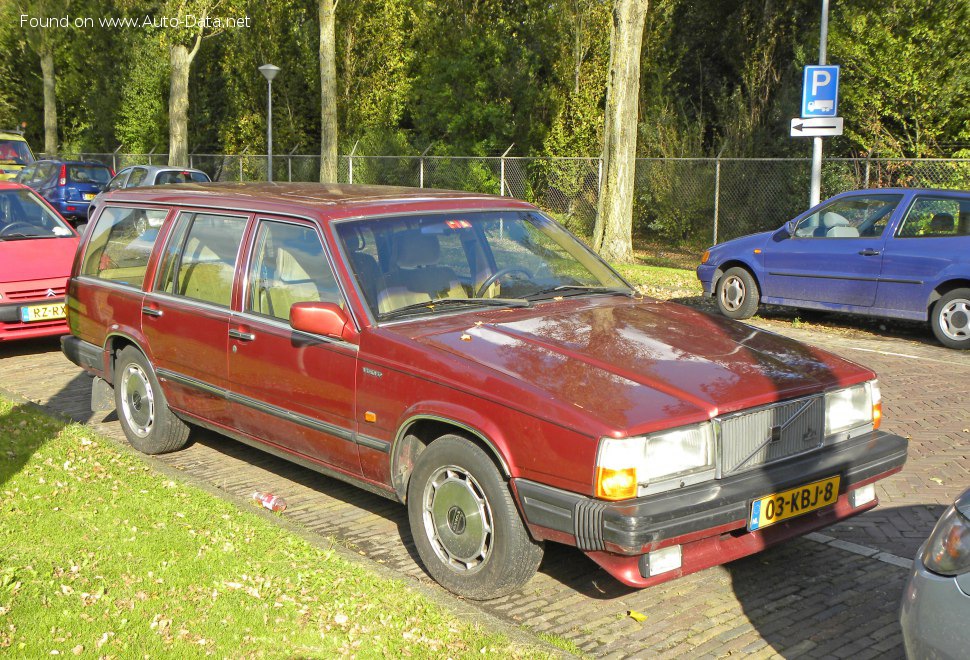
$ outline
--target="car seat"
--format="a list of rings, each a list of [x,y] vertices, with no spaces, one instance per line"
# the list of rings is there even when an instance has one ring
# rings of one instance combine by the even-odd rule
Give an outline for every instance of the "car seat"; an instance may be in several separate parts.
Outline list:
[[[437,236],[414,230],[407,230],[395,236],[392,246],[392,259],[393,267],[384,278],[384,285],[378,293],[378,309],[382,313],[413,304],[444,298],[461,298],[467,295],[456,274],[451,268],[438,265],[440,257],[440,244]]]

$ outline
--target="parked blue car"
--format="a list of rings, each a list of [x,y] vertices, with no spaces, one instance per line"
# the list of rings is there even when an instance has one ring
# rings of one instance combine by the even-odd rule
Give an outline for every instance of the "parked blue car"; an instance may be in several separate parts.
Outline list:
[[[104,164],[94,161],[40,160],[29,165],[20,172],[15,180],[32,188],[45,198],[63,216],[76,224],[87,219],[90,203],[112,178],[113,172]]]
[[[923,321],[928,320],[937,339],[948,348],[970,349],[970,192],[926,189],[880,189],[855,191],[837,195],[793,219],[778,230],[751,235],[716,245],[705,252],[696,271],[707,295],[714,295],[719,311],[730,318],[743,319],[755,314],[760,303]]]

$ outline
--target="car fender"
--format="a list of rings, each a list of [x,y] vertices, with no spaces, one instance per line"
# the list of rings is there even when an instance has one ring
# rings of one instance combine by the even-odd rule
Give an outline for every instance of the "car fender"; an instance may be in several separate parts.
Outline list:
[[[965,263],[955,263],[942,270],[934,280],[926,283],[928,292],[926,302],[927,308],[931,307],[935,302],[949,291],[955,288],[961,288],[965,287],[970,288],[970,266]]]

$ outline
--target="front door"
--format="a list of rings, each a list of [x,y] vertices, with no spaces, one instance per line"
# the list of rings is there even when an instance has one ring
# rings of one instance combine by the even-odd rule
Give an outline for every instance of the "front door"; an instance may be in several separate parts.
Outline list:
[[[882,265],[882,254],[885,239],[883,233],[900,199],[901,195],[867,195],[838,199],[798,221],[793,236],[770,242],[764,249],[765,278],[764,296],[793,304],[804,301],[861,307],[873,306]]]
[[[355,437],[354,400],[357,346],[343,341],[294,331],[289,324],[290,306],[297,302],[331,302],[347,308],[315,226],[299,221],[261,219],[254,233],[240,313],[234,314],[229,325],[229,371],[233,416],[238,429],[278,448],[359,476],[360,464]]]

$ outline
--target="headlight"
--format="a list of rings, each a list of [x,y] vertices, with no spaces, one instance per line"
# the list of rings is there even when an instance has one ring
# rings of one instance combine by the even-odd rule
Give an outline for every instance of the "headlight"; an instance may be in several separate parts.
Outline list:
[[[921,559],[926,568],[941,575],[951,576],[960,574],[970,571],[970,522],[952,505],[939,520],[925,545]]]
[[[621,439],[605,438],[601,439],[597,458],[595,495],[599,498],[617,500],[636,497],[640,487],[655,482],[713,469],[714,463],[714,439],[712,425],[708,422],[638,437]]]
[[[874,429],[878,428],[881,417],[881,396],[876,380],[825,394],[825,436],[847,431],[865,425],[871,424]]]

